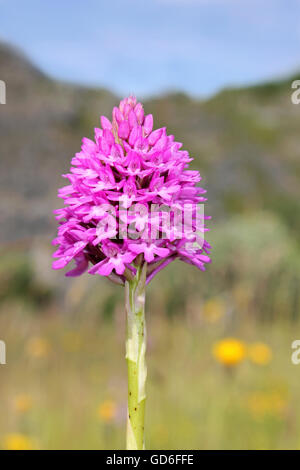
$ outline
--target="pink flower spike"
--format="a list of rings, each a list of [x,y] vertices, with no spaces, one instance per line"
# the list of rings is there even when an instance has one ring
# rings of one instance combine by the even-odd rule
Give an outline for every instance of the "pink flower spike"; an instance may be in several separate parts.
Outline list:
[[[147,136],[151,133],[153,126],[153,116],[150,114],[145,117],[145,118],[143,127],[145,135]]]
[[[118,109],[120,108],[114,107],[113,110],[113,118],[119,125],[122,120],[123,122],[123,116],[120,110]]]
[[[101,116],[100,121],[101,119],[101,124],[103,131],[104,129],[111,130],[112,130],[112,125],[110,121],[104,116]]]
[[[144,118],[144,112],[143,107],[141,103],[137,103],[137,104],[134,109],[138,122],[139,125],[143,124]]]
[[[122,275],[126,268],[125,263],[131,263],[136,256],[135,254],[129,253],[121,254],[119,253],[114,256],[107,258],[99,263],[93,266],[89,271],[90,274],[98,274],[106,276],[110,275],[114,268],[117,274]]]
[[[84,255],[82,254],[75,257],[76,267],[73,269],[67,272],[66,275],[68,277],[75,277],[79,276],[85,272],[88,268],[88,261]]]
[[[124,194],[119,198],[120,204],[120,206],[122,206],[126,209],[130,207],[133,201],[135,201],[137,196],[137,191],[135,183],[135,177],[131,177],[125,182],[124,186],[123,191]]]
[[[53,242],[58,245],[53,266],[54,270],[63,268],[74,259],[77,267],[69,272],[68,276],[79,275],[88,268],[88,263],[93,263],[89,272],[113,277],[114,283],[119,276],[119,284],[124,285],[124,277],[136,274],[136,268],[132,264],[135,256],[141,255],[138,262],[154,264],[159,260],[180,259],[203,270],[210,261],[209,254],[210,248],[205,239],[200,250],[198,245],[207,229],[205,225],[206,215],[199,221],[196,217],[196,211],[187,214],[189,222],[189,232],[184,232],[184,239],[181,224],[176,222],[174,214],[188,204],[196,205],[204,201],[204,190],[196,185],[201,179],[198,171],[188,169],[188,165],[191,160],[187,151],[181,150],[182,144],[174,140],[174,136],[168,135],[165,127],[153,131],[153,116],[149,114],[145,116],[142,104],[137,102],[133,96],[122,100],[119,106],[113,109],[112,122],[104,116],[100,118],[102,129],[95,128],[95,141],[87,138],[82,139],[81,151],[76,153],[71,162],[71,170],[63,176],[69,180],[69,184],[59,190],[58,196],[63,200],[65,206],[55,212],[59,222],[58,235]],[[166,208],[161,211],[152,210],[153,205]],[[195,238],[195,233],[203,235]],[[151,277],[155,276],[151,270]]]
[[[130,129],[129,125],[127,121],[122,121],[119,126],[118,132],[118,136],[123,139],[127,139],[129,135]]]
[[[154,260],[154,256],[156,255],[161,258],[164,258],[169,255],[170,251],[170,249],[157,247],[154,243],[150,244],[144,243],[135,244],[137,243],[129,243],[128,246],[131,251],[137,254],[143,253],[145,255],[145,259],[147,262],[151,262]]]
[[[159,139],[161,138],[163,131],[163,129],[158,129],[152,132],[151,133],[148,138],[148,141],[151,146],[154,146]]]
[[[140,139],[142,138],[142,132],[141,128],[136,126],[135,128],[134,126],[130,134],[128,143],[129,141],[130,146],[135,147],[136,142]]]
[[[133,109],[131,109],[129,113],[128,120],[130,128],[132,129],[138,125],[138,121],[135,113]]]

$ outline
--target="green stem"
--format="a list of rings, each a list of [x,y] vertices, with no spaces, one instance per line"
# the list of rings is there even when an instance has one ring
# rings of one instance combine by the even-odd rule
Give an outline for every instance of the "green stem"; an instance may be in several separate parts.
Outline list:
[[[145,361],[146,343],[145,312],[145,298],[146,262],[142,267],[138,267],[136,275],[131,281],[126,281],[125,286],[125,292],[127,323],[126,348],[126,355],[128,370],[128,405],[127,428],[127,441],[126,446],[127,450],[139,450],[144,449],[144,423],[146,392],[145,388],[146,382],[147,370]]]

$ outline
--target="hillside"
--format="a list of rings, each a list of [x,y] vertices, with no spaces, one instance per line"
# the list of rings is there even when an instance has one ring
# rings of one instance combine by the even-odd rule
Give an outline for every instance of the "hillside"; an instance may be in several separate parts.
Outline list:
[[[297,217],[300,207],[298,195],[300,170],[299,143],[300,108],[290,102],[291,80],[270,83],[242,89],[225,90],[208,101],[198,101],[182,94],[172,94],[145,101],[146,112],[153,112],[156,126],[167,125],[170,132],[175,134],[177,140],[182,141],[195,159],[194,166],[201,170],[208,193],[209,201],[207,209],[216,220],[222,220],[232,213],[254,212],[261,209],[273,211],[288,224],[291,230],[299,230],[300,223]],[[29,238],[33,235],[44,235],[55,230],[51,211],[60,203],[56,198],[57,186],[64,184],[59,175],[66,171],[71,157],[79,149],[82,136],[92,137],[94,127],[98,125],[100,113],[109,115],[118,98],[108,91],[100,89],[90,89],[53,81],[34,67],[18,52],[3,43],[0,47],[0,77],[7,84],[7,104],[0,107],[0,147],[1,151],[0,170],[1,224],[0,241],[5,242]]]

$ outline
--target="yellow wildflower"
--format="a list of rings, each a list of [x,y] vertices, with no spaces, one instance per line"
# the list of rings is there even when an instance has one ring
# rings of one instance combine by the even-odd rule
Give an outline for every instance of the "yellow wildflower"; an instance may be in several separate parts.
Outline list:
[[[266,415],[275,415],[280,416],[285,410],[287,406],[287,401],[285,397],[280,393],[276,391],[270,392],[256,392],[249,396],[248,401],[248,408],[254,417],[263,417]]]
[[[270,347],[266,344],[261,342],[257,342],[252,344],[248,347],[248,356],[250,360],[254,363],[258,365],[267,365],[272,359],[272,351]]]
[[[27,346],[27,351],[30,356],[36,358],[41,358],[45,357],[49,354],[50,350],[50,346],[49,342],[45,339],[41,337],[33,337],[28,341]]]
[[[245,358],[246,352],[246,348],[245,344],[241,341],[237,339],[233,338],[226,338],[214,344],[213,349],[213,353],[216,360],[226,366],[231,367],[236,365],[241,362]]]
[[[100,419],[106,423],[110,423],[111,422],[115,419],[117,411],[117,407],[115,402],[112,400],[105,400],[105,401],[101,403],[98,409],[98,415]]]
[[[16,396],[14,400],[14,407],[16,411],[17,412],[21,414],[24,413],[28,412],[32,407],[32,399],[29,395],[23,394]]]
[[[30,438],[25,435],[18,433],[10,433],[5,436],[3,442],[3,449],[6,450],[34,450],[35,447],[33,442],[31,438]]]

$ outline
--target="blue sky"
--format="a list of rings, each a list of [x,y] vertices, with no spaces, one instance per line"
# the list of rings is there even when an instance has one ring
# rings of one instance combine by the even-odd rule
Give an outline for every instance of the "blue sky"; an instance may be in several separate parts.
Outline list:
[[[0,0],[0,38],[21,47],[34,63],[50,75],[59,79],[91,85],[104,86],[122,95],[135,94],[139,97],[157,94],[167,90],[181,90],[197,96],[207,96],[226,86],[239,86],[285,75],[300,69],[300,0],[112,0],[108,1],[94,0]]]

